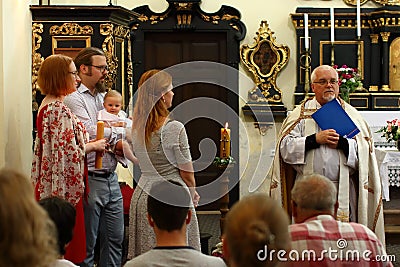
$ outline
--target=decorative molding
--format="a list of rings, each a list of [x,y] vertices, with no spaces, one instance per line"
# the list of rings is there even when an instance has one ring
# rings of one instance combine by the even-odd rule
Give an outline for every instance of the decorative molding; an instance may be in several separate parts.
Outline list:
[[[383,42],[388,42],[390,34],[390,32],[381,32],[380,34],[382,38]]]
[[[374,44],[378,44],[379,42],[379,34],[370,34],[371,43]]]
[[[400,1],[398,0],[371,0],[374,2],[381,5],[400,5]],[[352,6],[356,6],[357,4],[357,0],[343,0],[345,3]],[[369,1],[367,0],[361,0],[360,3],[362,5]]]
[[[38,71],[42,62],[44,61],[44,59],[41,54],[37,52],[41,46],[42,38],[41,34],[43,33],[43,24],[39,23],[33,23],[32,26],[32,81],[32,111],[38,111],[39,105],[36,100],[36,93],[39,89],[37,83]]]
[[[81,35],[93,35],[93,27],[89,25],[81,26],[77,23],[65,23],[60,26],[59,25],[55,25],[51,26],[49,31],[50,35],[68,35],[72,36]]]
[[[191,11],[193,7],[193,4],[195,3],[187,3],[175,2],[173,3],[174,5],[176,10],[179,11]]]
[[[126,68],[127,76],[126,78],[127,80],[129,91],[129,99],[131,99],[133,95],[133,66],[131,52],[131,47],[132,47],[131,43],[130,32],[128,32],[128,34],[126,38],[127,42],[127,58],[128,56]],[[129,107],[130,110],[133,107]],[[127,104],[131,103],[129,102],[129,100]]]
[[[112,88],[114,83],[116,82],[117,71],[118,65],[118,58],[115,57],[115,53],[114,51],[115,47],[114,34],[114,25],[110,23],[106,23],[108,24],[100,24],[100,34],[106,36],[102,44],[102,48],[105,54],[107,61],[107,62],[109,69],[108,74],[105,79],[106,87],[108,88]]]
[[[115,25],[114,34],[115,37],[119,37],[125,39],[129,38],[130,34],[129,28],[121,25]]]
[[[135,12],[139,14],[137,18],[130,23],[131,30],[137,30],[140,25],[147,22],[154,24],[161,23],[173,14],[176,14],[176,24],[174,28],[176,30],[193,30],[195,26],[191,23],[193,23],[192,19],[195,17],[200,17],[205,22],[217,25],[221,23],[219,22],[225,21],[229,23],[228,25],[238,32],[237,37],[238,40],[242,40],[245,36],[246,30],[245,26],[241,21],[241,16],[239,11],[231,7],[223,5],[220,10],[214,13],[205,13],[199,6],[200,1],[187,2],[179,1],[169,1],[169,6],[167,10],[161,13],[155,13],[146,5],[135,8]]]

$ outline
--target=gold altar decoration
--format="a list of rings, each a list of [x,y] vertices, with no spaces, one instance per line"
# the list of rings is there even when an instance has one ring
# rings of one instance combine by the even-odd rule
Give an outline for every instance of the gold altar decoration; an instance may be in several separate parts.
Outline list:
[[[104,51],[106,57],[108,68],[109,68],[108,73],[105,79],[106,88],[112,88],[114,83],[116,82],[117,71],[118,65],[118,59],[115,55],[114,25],[110,23],[106,23],[108,24],[100,24],[100,34],[106,36],[106,37],[103,42],[102,46],[102,50]]]
[[[42,38],[41,34],[43,33],[43,24],[39,23],[33,23],[32,26],[32,109],[33,111],[37,111],[39,107],[39,105],[36,100],[36,93],[39,89],[37,83],[38,71],[42,62],[44,61],[44,59],[41,54],[36,51],[41,47]]]
[[[282,91],[277,87],[276,82],[277,76],[282,69],[288,62],[290,53],[288,46],[282,45],[278,45],[275,40],[273,33],[269,27],[267,21],[262,21],[256,37],[254,43],[250,45],[245,44],[241,46],[240,53],[241,61],[252,75],[257,87],[250,90],[249,94],[251,101],[264,102],[281,102],[282,98]],[[261,90],[262,96],[258,96],[256,92],[257,89]]]
[[[385,5],[400,5],[400,0],[371,0],[374,2],[378,4]],[[357,0],[343,0],[346,4],[354,6],[356,6],[357,2]],[[360,3],[362,5],[369,1],[367,0],[361,0]]]

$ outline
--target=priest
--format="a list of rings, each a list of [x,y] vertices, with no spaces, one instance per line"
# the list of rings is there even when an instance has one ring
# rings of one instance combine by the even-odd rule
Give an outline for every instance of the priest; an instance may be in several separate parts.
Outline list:
[[[270,180],[270,193],[272,197],[280,201],[285,209],[291,214],[290,200],[290,193],[296,179],[316,173],[328,177],[336,186],[338,190],[338,199],[339,207],[336,219],[343,221],[354,221],[365,225],[372,229],[384,245],[384,231],[381,180],[375,155],[373,141],[369,126],[356,109],[338,97],[339,93],[338,74],[332,66],[322,65],[314,69],[311,75],[311,87],[316,96],[303,102],[300,106],[296,107],[284,121],[279,134],[274,160],[268,176]],[[356,125],[360,131],[354,138],[348,138],[341,136],[333,129],[321,130],[311,115],[329,101],[336,101],[340,104]],[[330,119],[335,120],[335,114],[331,114]]]

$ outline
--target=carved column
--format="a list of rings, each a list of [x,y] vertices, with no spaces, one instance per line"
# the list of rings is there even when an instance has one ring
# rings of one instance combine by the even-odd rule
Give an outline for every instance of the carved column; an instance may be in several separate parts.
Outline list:
[[[380,72],[381,74],[380,67],[380,53],[379,38],[379,34],[370,34],[371,44],[371,61],[370,82],[369,91],[378,91],[379,86],[380,82]]]
[[[382,66],[381,71],[382,69],[381,76],[381,80],[382,90],[386,91],[390,90],[389,85],[389,46],[388,39],[389,41],[390,32],[381,32],[380,34],[382,38]]]

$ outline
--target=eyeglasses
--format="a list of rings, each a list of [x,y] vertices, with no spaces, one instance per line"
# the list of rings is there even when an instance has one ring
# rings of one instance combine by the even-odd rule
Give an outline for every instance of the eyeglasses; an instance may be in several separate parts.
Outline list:
[[[107,65],[98,66],[96,65],[89,65],[87,66],[91,66],[96,68],[101,72],[103,73],[106,69],[108,72],[108,68],[109,69]]]
[[[75,78],[79,77],[78,76],[78,71],[73,71],[71,72],[71,71],[67,73],[69,73],[73,75],[74,75]]]
[[[328,80],[330,81],[326,80],[322,80],[318,81],[312,82],[318,84],[322,86],[324,86],[328,85],[329,82],[331,84],[334,85],[338,84],[338,80]]]

